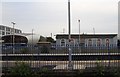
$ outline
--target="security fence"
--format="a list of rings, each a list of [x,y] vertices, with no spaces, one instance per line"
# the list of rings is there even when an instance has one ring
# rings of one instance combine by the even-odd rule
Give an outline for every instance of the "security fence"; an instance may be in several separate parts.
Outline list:
[[[17,64],[15,63],[21,63],[23,62],[28,64],[32,69],[37,70],[42,68],[45,67],[52,70],[66,70],[68,69],[69,59],[69,48],[71,48],[72,52],[71,56],[72,60],[72,64],[73,70],[84,69],[92,67],[96,67],[98,65],[105,67],[120,67],[120,47],[116,46],[117,45],[103,46],[88,46],[90,47],[72,46],[73,45],[64,47],[54,45],[46,46],[29,45],[23,46],[5,46],[5,44],[2,48],[2,63],[3,71],[5,72],[9,70],[9,68],[13,67]],[[13,52],[14,49],[14,54]]]
[[[72,53],[76,54],[83,53],[119,53],[120,51],[120,46],[115,45],[103,46],[105,45],[97,46],[98,45],[90,46],[82,46],[74,45],[76,46],[70,45],[71,46],[67,45],[67,46],[54,45],[44,46],[46,45],[41,46],[37,45],[28,45],[18,46],[20,45],[16,46],[18,45],[14,46],[7,46],[3,45],[2,49],[2,53],[4,54],[8,53],[6,54],[14,54],[12,53],[19,54],[38,54],[42,53],[51,54],[65,54],[69,53],[68,49],[70,48],[72,49]],[[15,52],[12,51],[14,50]]]

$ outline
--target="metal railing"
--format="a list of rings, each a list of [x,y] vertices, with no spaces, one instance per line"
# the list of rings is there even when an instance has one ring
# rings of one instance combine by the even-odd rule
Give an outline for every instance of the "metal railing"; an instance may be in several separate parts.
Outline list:
[[[28,45],[26,46],[15,46],[15,52],[13,55],[12,50],[12,46],[3,46],[2,49],[2,61],[1,61],[3,66],[3,70],[7,68],[14,67],[17,61],[18,62],[23,62],[28,64],[32,67],[31,68],[37,69],[41,69],[39,68],[46,67],[55,70],[64,70],[68,69],[68,54],[69,56],[68,51],[68,46],[65,47],[61,46],[40,46],[32,45]],[[90,67],[94,67],[98,65],[98,64],[105,67],[120,67],[120,47],[119,47],[115,45],[111,45],[107,47],[108,46],[92,46],[86,47],[88,46],[81,47],[81,50],[79,50],[78,46],[72,46],[71,44],[72,54],[72,58],[73,68],[74,70],[79,69],[84,69]]]
[[[28,45],[24,46],[14,46],[15,50],[15,54],[36,54],[40,53],[55,54],[60,54],[58,53],[63,54],[68,53],[68,51],[69,45],[65,46],[55,45],[50,46],[52,45],[47,46],[43,46],[33,45]],[[76,54],[83,53],[109,53],[107,52],[114,53],[120,53],[120,47],[115,45],[103,46],[105,45],[97,46],[98,45],[90,46],[81,46],[80,50],[78,45],[73,45],[75,46],[72,45],[70,46],[72,50],[72,53]],[[13,52],[13,46],[3,46],[2,49],[2,53],[5,54],[7,53],[12,54]]]

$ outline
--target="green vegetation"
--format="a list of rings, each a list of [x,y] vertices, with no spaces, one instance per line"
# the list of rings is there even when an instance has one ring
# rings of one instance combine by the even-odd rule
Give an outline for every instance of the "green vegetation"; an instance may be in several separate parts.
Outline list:
[[[38,73],[40,76],[44,76],[50,74],[48,73],[53,71],[47,68],[48,67],[44,67],[40,69],[39,69]]]
[[[41,49],[41,53],[49,53],[49,50],[47,46],[42,46]]]
[[[40,67],[40,68],[36,70],[32,70],[29,65],[24,63],[20,63],[16,62],[16,63],[15,67],[14,67],[10,69],[10,73],[8,75],[4,76],[1,77],[120,77],[120,67],[103,67],[103,66],[99,64],[99,62],[96,63],[96,67],[89,67],[85,69],[77,70],[70,71],[68,70],[54,70],[50,69],[47,67]]]
[[[56,41],[51,37],[46,37],[40,36],[39,42],[47,42],[54,43]]]
[[[14,67],[10,69],[10,75],[24,77],[29,77],[32,73],[32,71],[29,65],[24,63],[19,63],[17,61]]]
[[[25,48],[21,49],[21,54],[27,54],[29,52],[28,48]]]
[[[46,38],[42,36],[40,36],[39,42],[45,42],[46,40]]]
[[[46,37],[46,41],[52,43],[56,42],[55,41],[52,37]]]
[[[83,70],[79,70],[78,73],[77,77],[120,77],[120,67],[105,67],[99,64],[99,62],[97,62],[96,65],[96,67],[90,67]]]

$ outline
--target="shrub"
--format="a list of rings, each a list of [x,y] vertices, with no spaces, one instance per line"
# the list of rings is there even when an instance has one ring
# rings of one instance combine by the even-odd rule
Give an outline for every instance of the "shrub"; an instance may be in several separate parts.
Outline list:
[[[93,72],[95,72],[95,76],[99,77],[103,77],[104,75],[105,69],[102,65],[101,67],[98,63],[97,67],[95,67],[95,71]]]
[[[41,49],[41,53],[49,53],[48,47],[46,46],[42,46]]]
[[[32,71],[29,65],[24,63],[16,63],[15,66],[10,69],[10,75],[14,76],[23,77],[29,77],[31,75]]]
[[[22,50],[21,48],[21,53],[24,54],[28,53],[29,50],[27,48],[23,48]]]

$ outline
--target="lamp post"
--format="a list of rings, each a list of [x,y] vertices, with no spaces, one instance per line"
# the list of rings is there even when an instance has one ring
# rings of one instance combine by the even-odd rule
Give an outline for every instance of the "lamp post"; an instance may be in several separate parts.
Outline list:
[[[32,65],[33,55],[34,50],[33,52],[34,48],[33,43],[33,33],[34,29],[32,29],[32,43],[31,47],[32,45],[31,50],[32,58],[31,56],[30,67]],[[33,62],[33,66],[34,68],[34,64]]]
[[[81,53],[81,44],[80,40],[81,42],[80,37],[80,20],[78,20],[79,26],[79,41],[78,45],[79,43],[79,49]]]
[[[11,22],[13,25],[13,55],[15,53],[14,42],[15,38],[14,40],[15,37],[14,36],[15,31],[14,33],[14,26],[16,23],[15,22]]]
[[[71,70],[73,69],[72,59],[72,55],[71,42],[71,29],[70,16],[70,0],[68,0],[68,29],[69,37],[68,35],[69,43],[69,60],[68,69]]]
[[[80,36],[80,20],[78,20],[79,26],[79,35],[78,42],[78,46],[81,53],[81,44],[80,39],[81,41]]]
[[[32,47],[33,45],[33,33],[34,29],[32,29]]]
[[[93,32],[95,36],[95,28],[93,28]]]

